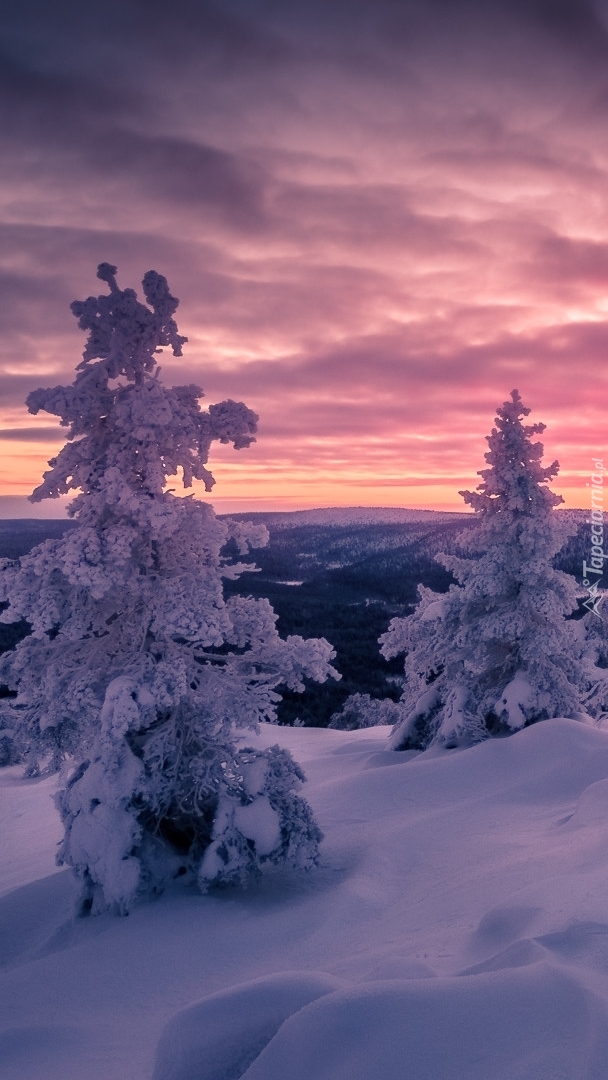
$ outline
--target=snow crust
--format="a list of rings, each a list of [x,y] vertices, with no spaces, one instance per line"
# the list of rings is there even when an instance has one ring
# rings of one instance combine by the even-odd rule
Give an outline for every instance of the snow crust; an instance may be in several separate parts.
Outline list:
[[[247,889],[225,888],[204,896],[178,887],[123,918],[108,915],[72,920],[74,891],[70,872],[51,870],[52,847],[62,830],[51,800],[51,781],[22,782],[14,768],[0,772],[0,807],[5,857],[0,864],[0,1074],[4,1080],[116,1080],[405,1080],[605,1080],[608,1053],[608,732],[559,718],[463,750],[394,753],[387,749],[389,728],[340,731],[263,727],[246,741],[260,750],[279,741],[302,763],[309,778],[306,795],[325,834],[320,868],[305,876],[281,866]],[[262,837],[273,824],[262,812],[250,828]]]

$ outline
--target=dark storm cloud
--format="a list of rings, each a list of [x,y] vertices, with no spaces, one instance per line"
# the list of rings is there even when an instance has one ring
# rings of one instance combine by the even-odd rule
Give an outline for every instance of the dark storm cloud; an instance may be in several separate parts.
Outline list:
[[[238,155],[192,141],[161,135],[148,135],[129,127],[129,103],[105,87],[88,85],[79,79],[35,74],[7,66],[0,81],[0,96],[10,103],[0,123],[0,136],[10,140],[5,160],[9,168],[30,178],[44,160],[46,178],[101,185],[111,182],[120,191],[122,184],[144,199],[159,198],[188,205],[194,208],[210,206],[226,213],[242,227],[250,227],[262,219],[264,172],[259,165],[242,160]],[[20,147],[29,147],[33,141],[37,152],[28,162],[19,151]]]
[[[608,36],[606,24],[597,13],[603,9],[604,17],[606,13],[605,4],[595,4],[586,0],[515,0],[514,4],[506,0],[500,0],[500,6],[504,8],[508,14],[516,12],[523,21],[540,27],[557,40],[567,49],[579,50],[585,58],[605,59],[608,54]]]
[[[605,56],[608,43],[605,19],[605,4],[588,0],[456,0],[404,0],[380,0],[374,7],[381,21],[383,15],[393,34],[401,26],[404,36],[415,30],[439,41],[443,35],[450,37],[455,51],[462,47],[462,29],[477,37],[507,30],[507,37],[496,41],[495,50],[511,47],[511,37],[523,32],[535,32],[563,46],[570,52],[578,52],[588,59]]]
[[[42,0],[25,0],[11,9],[5,8],[0,19],[0,28],[5,56],[17,79],[27,81],[26,93],[29,97],[42,87],[53,89],[53,98],[58,101],[72,78],[80,80],[90,96],[106,107],[131,85],[137,98],[145,85],[149,94],[155,83],[161,94],[164,81],[183,75],[184,65],[196,65],[203,82],[225,75],[231,78],[262,68],[267,71],[292,59],[295,46],[265,23],[257,4],[248,4],[210,3],[200,0],[176,0],[170,4],[149,0],[107,0],[102,4],[88,4],[75,0],[58,0],[51,7]]]
[[[116,90],[109,82],[78,73],[66,73],[60,69],[39,70],[25,57],[16,57],[10,54],[0,40],[0,139],[4,147],[4,164],[10,166],[15,159],[16,165],[27,168],[28,163],[20,153],[21,148],[30,148],[30,164],[39,166],[49,152],[53,155],[64,153],[112,118],[120,117],[123,124],[130,115],[136,115],[142,106],[135,88]]]
[[[160,197],[173,205],[181,203],[193,210],[209,208],[219,210],[232,225],[247,229],[257,226],[263,222],[264,174],[260,168],[241,159],[236,155],[192,142],[159,136],[151,137],[128,131],[113,130],[100,133],[102,137],[81,143],[83,159],[98,178],[112,178],[115,183],[122,180],[131,190],[133,195],[149,199]]]

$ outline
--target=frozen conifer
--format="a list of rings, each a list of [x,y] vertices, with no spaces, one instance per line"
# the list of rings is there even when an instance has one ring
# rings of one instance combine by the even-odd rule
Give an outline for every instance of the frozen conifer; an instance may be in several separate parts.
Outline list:
[[[332,715],[328,724],[328,729],[339,730],[355,730],[383,725],[394,725],[402,715],[402,708],[389,698],[380,699],[372,698],[369,694],[355,693],[348,697],[340,709]]]
[[[459,492],[479,517],[477,527],[460,538],[470,559],[438,554],[438,561],[453,573],[458,582],[441,596],[421,586],[419,606],[411,616],[393,620],[381,641],[383,655],[388,658],[405,652],[406,684],[401,704],[406,714],[391,736],[394,749],[425,748],[434,743],[450,746],[479,740],[495,734],[509,733],[540,720],[560,716],[584,718],[581,702],[580,636],[575,625],[566,618],[577,607],[575,579],[553,567],[553,559],[573,529],[553,510],[562,500],[546,486],[558,471],[558,462],[542,467],[543,446],[532,438],[544,430],[544,424],[525,425],[522,421],[529,413],[516,390],[498,411],[485,457],[489,467],[478,474],[483,478],[476,492]]]
[[[185,488],[197,477],[210,490],[214,480],[206,466],[213,439],[242,449],[252,442],[258,418],[242,403],[226,401],[202,411],[199,386],[165,387],[158,377],[155,355],[168,345],[179,356],[183,342],[173,318],[177,306],[164,277],[151,270],[142,280],[147,305],[139,302],[134,291],[117,287],[114,267],[102,263],[97,276],[109,284],[109,293],[71,306],[88,340],[74,384],[32,392],[27,403],[32,413],[44,410],[60,417],[69,438],[32,497],[32,501],[80,490],[69,509],[77,525],[61,539],[45,542],[1,573],[1,598],[9,602],[4,620],[28,619],[33,633],[0,660],[0,677],[17,695],[4,706],[6,727],[13,730],[31,771],[56,766],[66,755],[71,765],[58,802],[66,831],[59,860],[73,867],[82,880],[82,909],[127,908],[137,897],[160,889],[175,875],[198,879],[200,886],[237,880],[266,863],[284,860],[305,868],[315,863],[320,835],[309,808],[297,791],[304,776],[285,750],[249,750],[238,733],[274,716],[280,684],[302,691],[304,675],[323,682],[332,672],[333,649],[324,639],[280,638],[269,601],[224,596],[223,579],[236,579],[247,566],[224,556],[228,540],[243,554],[267,540],[264,528],[217,520],[211,505],[167,491],[167,478],[181,472]]]

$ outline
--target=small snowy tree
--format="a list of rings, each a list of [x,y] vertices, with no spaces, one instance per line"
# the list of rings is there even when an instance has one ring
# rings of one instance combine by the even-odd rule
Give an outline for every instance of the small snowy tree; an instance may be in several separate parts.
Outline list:
[[[482,481],[476,492],[459,492],[478,516],[478,526],[459,538],[471,558],[437,555],[438,561],[452,572],[459,583],[442,595],[420,586],[420,603],[412,615],[394,620],[380,640],[382,653],[387,659],[405,651],[404,719],[395,727],[391,742],[395,749],[425,748],[434,743],[452,746],[515,731],[534,722],[557,716],[587,718],[581,705],[582,675],[580,666],[581,642],[576,626],[565,618],[577,607],[575,579],[553,567],[552,560],[574,528],[556,514],[554,507],[563,500],[548,489],[547,482],[558,472],[558,462],[542,467],[543,446],[531,438],[544,430],[544,424],[524,425],[521,419],[529,414],[516,390],[498,412],[485,458],[490,468],[480,472]]]
[[[349,696],[344,703],[341,709],[335,712],[330,719],[328,728],[336,730],[355,730],[384,725],[395,725],[403,715],[402,707],[389,698],[381,699],[373,698],[368,694],[355,693]]]
[[[579,623],[583,648],[582,668],[586,683],[586,689],[582,699],[586,710],[602,727],[608,722],[608,630],[605,617],[596,612],[590,612]]]
[[[73,385],[37,390],[28,397],[29,410],[56,414],[68,429],[68,440],[31,498],[34,502],[80,489],[69,510],[77,525],[61,539],[44,542],[17,563],[3,565],[0,597],[9,604],[4,621],[27,618],[33,633],[0,660],[0,677],[17,695],[3,704],[6,724],[16,735],[31,770],[54,767],[67,755],[70,769],[57,801],[66,831],[58,860],[72,866],[82,880],[82,910],[127,909],[137,897],[160,890],[175,875],[196,878],[200,886],[237,880],[265,864],[285,860],[304,869],[315,864],[320,833],[307,804],[297,793],[304,775],[286,751],[276,747],[263,751],[246,748],[238,732],[274,718],[279,683],[302,691],[304,675],[322,682],[331,674],[332,647],[323,639],[280,638],[270,603],[241,596],[224,599],[223,579],[236,579],[248,566],[224,556],[228,540],[243,553],[267,540],[264,528],[218,520],[210,505],[166,491],[167,479],[181,471],[185,488],[200,478],[209,491],[214,481],[206,466],[212,439],[242,448],[252,442],[258,417],[241,403],[226,401],[202,411],[199,386],[163,387],[154,356],[167,345],[179,356],[183,342],[173,318],[178,301],[170,295],[165,278],[151,270],[142,280],[147,307],[132,290],[119,290],[112,265],[100,264],[97,276],[109,284],[109,294],[73,303],[72,310],[89,339]]]

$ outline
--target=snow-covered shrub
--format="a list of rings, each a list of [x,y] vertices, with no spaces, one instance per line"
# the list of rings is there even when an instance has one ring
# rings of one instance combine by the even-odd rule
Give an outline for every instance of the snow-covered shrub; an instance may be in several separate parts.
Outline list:
[[[545,486],[558,471],[558,462],[542,468],[542,445],[531,438],[544,430],[544,424],[524,425],[521,419],[529,413],[516,390],[499,410],[485,457],[490,467],[480,472],[482,481],[476,492],[459,492],[478,516],[478,525],[460,538],[472,558],[438,555],[436,559],[453,573],[459,583],[441,595],[421,586],[419,606],[410,617],[394,619],[380,640],[382,653],[387,659],[404,652],[406,682],[401,702],[406,714],[394,731],[391,744],[395,749],[424,748],[435,742],[451,746],[517,730],[539,720],[560,716],[588,719],[581,702],[583,686],[580,633],[567,617],[577,606],[575,580],[553,567],[552,560],[574,528],[553,510],[562,500]]]
[[[592,717],[604,725],[608,722],[608,609],[602,611],[598,604],[597,610],[590,610],[578,624],[583,644],[583,670],[586,683],[586,691],[583,698],[585,707]],[[598,590],[597,594],[603,600],[603,590]]]
[[[333,714],[328,725],[329,729],[344,730],[353,730],[384,725],[395,725],[403,716],[403,708],[389,698],[383,699],[372,698],[369,694],[354,693],[347,698],[341,709]]]
[[[20,762],[20,756],[17,743],[15,737],[15,732],[11,729],[4,727],[0,729],[0,767],[16,764]]]
[[[74,384],[33,392],[28,399],[29,410],[54,413],[68,429],[68,440],[32,497],[33,502],[81,489],[69,508],[78,525],[61,539],[46,541],[0,573],[0,599],[7,601],[6,622],[26,616],[33,633],[0,659],[0,679],[17,695],[2,704],[6,727],[14,729],[31,773],[70,760],[69,774],[58,801],[66,832],[59,857],[81,876],[83,910],[113,906],[125,911],[136,897],[159,890],[173,876],[197,878],[201,886],[238,879],[265,864],[286,860],[303,868],[314,864],[320,833],[306,804],[297,793],[304,776],[285,750],[245,750],[238,732],[274,718],[279,684],[302,691],[304,676],[321,681],[332,675],[333,648],[323,639],[279,638],[275,615],[267,600],[224,596],[223,579],[237,579],[248,564],[231,562],[222,552],[231,540],[242,554],[267,541],[265,529],[240,522],[218,521],[210,505],[166,491],[167,478],[181,471],[185,488],[197,477],[210,489],[214,481],[206,466],[212,439],[246,448],[253,440],[257,418],[243,403],[226,401],[201,411],[199,386],[166,387],[159,381],[155,354],[168,344],[178,356],[183,342],[173,318],[177,304],[161,275],[149,271],[142,282],[148,306],[139,302],[134,291],[118,289],[114,267],[102,263],[97,275],[109,285],[110,293],[71,306],[88,340]]]

